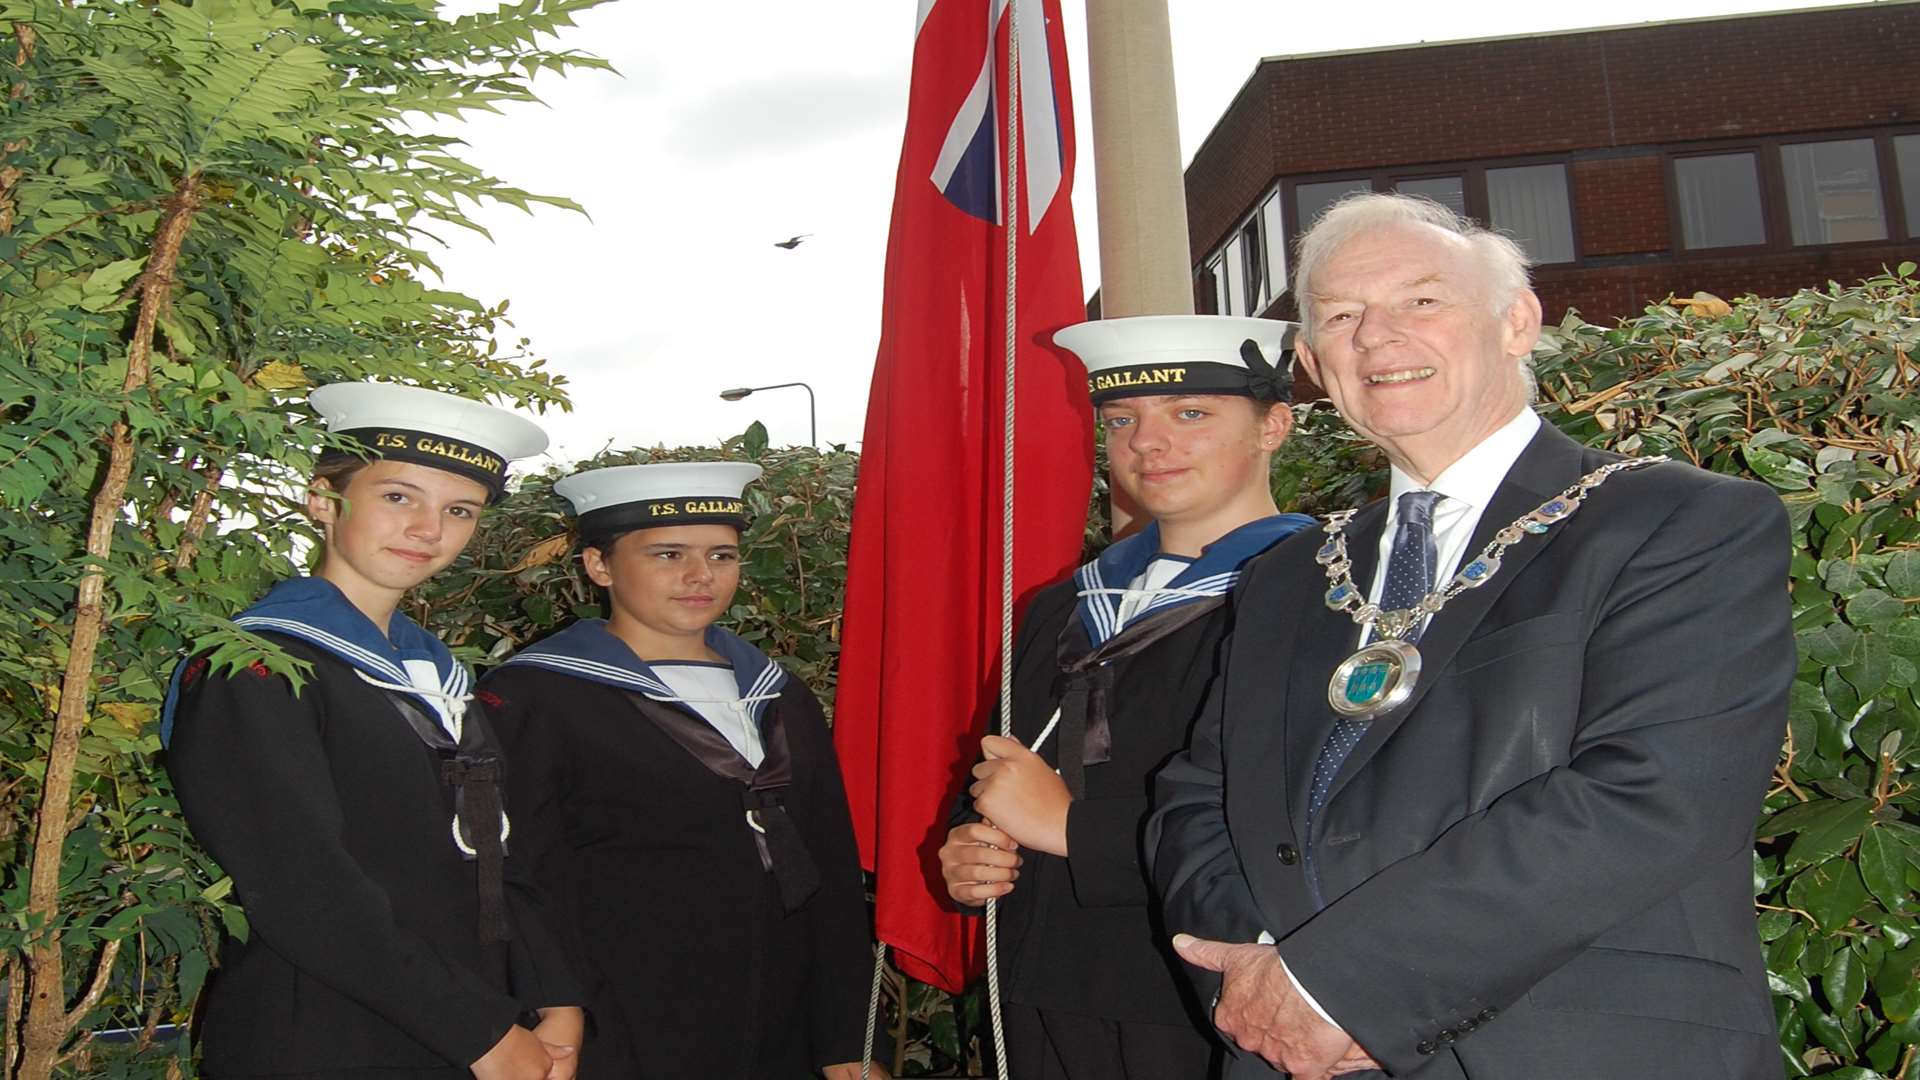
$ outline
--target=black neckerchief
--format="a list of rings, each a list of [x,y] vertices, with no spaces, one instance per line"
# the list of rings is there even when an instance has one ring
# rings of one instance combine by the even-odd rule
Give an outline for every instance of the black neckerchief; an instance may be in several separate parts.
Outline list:
[[[688,709],[629,691],[624,694],[633,706],[716,776],[742,784],[743,826],[751,830],[763,870],[772,873],[785,913],[798,911],[820,886],[819,871],[785,805],[785,794],[792,781],[792,765],[788,741],[779,707],[768,708],[763,714],[761,732],[764,756],[758,768],[751,766],[714,726]]]
[[[1205,597],[1137,618],[1097,647],[1088,648],[1086,632],[1077,619],[1070,619],[1057,640],[1056,658],[1059,671],[1053,688],[1061,710],[1061,750],[1078,742],[1082,748],[1081,754],[1058,753],[1060,772],[1074,798],[1084,796],[1084,766],[1111,760],[1112,738],[1108,701],[1116,676],[1113,664],[1139,653],[1225,604],[1225,595]]]
[[[444,728],[421,708],[413,697],[384,689],[381,693],[392,703],[423,743],[440,758],[440,778],[454,790],[455,826],[466,843],[461,848],[463,858],[477,862],[480,934],[483,944],[504,941],[511,937],[504,896],[504,862],[507,852],[501,823],[506,820],[501,792],[503,773],[498,744],[482,709],[469,709],[463,716],[461,741],[456,745]]]

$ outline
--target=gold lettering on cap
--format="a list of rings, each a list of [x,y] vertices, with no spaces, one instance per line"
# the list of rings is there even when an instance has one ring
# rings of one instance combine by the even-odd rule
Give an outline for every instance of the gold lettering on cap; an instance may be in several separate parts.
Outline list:
[[[417,452],[449,459],[491,473],[503,473],[505,463],[503,459],[466,445],[428,436],[415,437],[411,449]],[[381,435],[383,441],[387,436]]]
[[[1183,366],[1126,370],[1099,374],[1089,377],[1089,391],[1095,393],[1109,390],[1154,385],[1179,385],[1184,383],[1187,368]]]

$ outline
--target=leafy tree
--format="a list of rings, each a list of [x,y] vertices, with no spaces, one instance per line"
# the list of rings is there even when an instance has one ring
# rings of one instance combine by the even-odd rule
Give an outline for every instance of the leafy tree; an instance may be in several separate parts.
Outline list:
[[[223,663],[265,648],[224,621],[275,578],[293,571],[314,542],[292,495],[320,447],[299,398],[310,383],[380,377],[543,406],[563,402],[559,382],[526,355],[499,356],[493,343],[506,311],[423,283],[430,227],[473,225],[464,210],[477,202],[573,204],[516,190],[458,160],[458,141],[431,132],[431,120],[532,98],[531,75],[603,63],[540,43],[598,0],[535,0],[453,20],[409,0],[0,1],[0,25],[11,32],[0,66],[8,90],[0,112],[0,660],[0,869],[9,919],[0,932],[7,983],[4,1067],[10,1076],[45,1078],[65,1061],[92,1072],[84,1030],[113,1019],[151,1034],[163,1020],[184,1020],[210,963],[210,919],[245,932],[229,884],[187,838],[155,755],[155,718],[169,667],[187,640],[216,645]],[[268,663],[297,677],[287,660],[265,647]]]

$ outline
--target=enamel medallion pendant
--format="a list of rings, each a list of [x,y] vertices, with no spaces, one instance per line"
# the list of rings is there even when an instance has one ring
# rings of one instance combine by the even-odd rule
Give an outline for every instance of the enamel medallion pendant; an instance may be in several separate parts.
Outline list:
[[[1344,717],[1369,720],[1404,703],[1416,687],[1421,667],[1421,658],[1416,648],[1408,642],[1388,639],[1372,643],[1348,657],[1336,669],[1328,687],[1328,702],[1336,713]]]

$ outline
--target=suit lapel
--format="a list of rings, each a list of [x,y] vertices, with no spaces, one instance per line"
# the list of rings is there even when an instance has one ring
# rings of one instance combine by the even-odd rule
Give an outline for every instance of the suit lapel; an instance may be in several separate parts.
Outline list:
[[[1422,699],[1512,581],[1560,534],[1558,525],[1544,535],[1527,537],[1505,551],[1499,571],[1485,584],[1460,594],[1430,620],[1418,643],[1422,672],[1411,697],[1404,705],[1374,720],[1333,779],[1328,798],[1330,802],[1418,707]],[[1483,513],[1461,560],[1462,567],[1476,557],[1501,529],[1576,482],[1582,474],[1582,447],[1551,426],[1544,424],[1510,470]],[[1322,699],[1319,711],[1327,717],[1326,728],[1331,729],[1332,712]]]
[[[1357,647],[1359,628],[1346,614],[1327,610],[1324,599],[1328,585],[1317,562],[1310,569],[1316,578],[1303,589],[1301,619],[1305,624],[1290,670],[1289,696],[1286,705],[1286,751],[1285,774],[1288,779],[1289,805],[1299,835],[1304,835],[1314,765],[1336,719],[1327,702],[1327,685],[1336,666]],[[1382,498],[1359,510],[1345,532],[1352,579],[1364,590],[1370,586],[1389,504]]]

